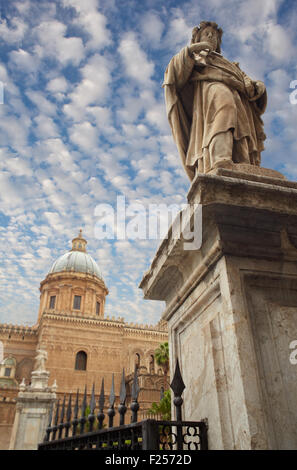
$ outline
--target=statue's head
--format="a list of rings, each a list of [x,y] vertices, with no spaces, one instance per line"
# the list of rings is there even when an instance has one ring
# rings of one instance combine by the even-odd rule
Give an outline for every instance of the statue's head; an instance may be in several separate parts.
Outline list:
[[[221,52],[221,45],[223,30],[218,27],[217,23],[209,21],[203,21],[192,30],[192,35],[191,44],[203,41],[209,42],[210,41],[215,45],[214,50],[219,53]]]

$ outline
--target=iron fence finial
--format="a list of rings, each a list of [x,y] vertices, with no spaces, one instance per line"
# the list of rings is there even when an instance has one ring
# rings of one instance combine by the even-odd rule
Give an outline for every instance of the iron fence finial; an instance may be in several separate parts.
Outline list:
[[[103,422],[105,417],[104,410],[104,403],[105,399],[104,394],[104,378],[102,378],[101,389],[99,400],[99,412],[97,416],[97,417],[99,424],[99,429],[102,429],[103,427]]]
[[[176,408],[176,413],[177,421],[182,421],[181,408],[183,401],[183,400],[181,396],[185,388],[185,385],[183,381],[179,365],[178,357],[176,361],[176,366],[174,376],[170,386],[174,393],[174,398],[173,402]]]
[[[91,396],[90,405],[90,412],[88,416],[89,426],[89,431],[92,432],[95,419],[95,415],[94,412],[96,404],[95,397],[95,384],[93,383]]]
[[[109,417],[109,422],[108,426],[111,427],[113,426],[113,419],[115,415],[114,405],[115,401],[114,381],[114,374],[112,374],[112,382],[110,394],[109,399],[109,408],[107,412],[107,413]]]
[[[125,418],[125,414],[127,410],[127,408],[125,404],[126,400],[127,392],[126,392],[125,373],[123,368],[121,385],[120,390],[120,404],[118,408],[118,411],[120,415],[120,425],[124,425]]]

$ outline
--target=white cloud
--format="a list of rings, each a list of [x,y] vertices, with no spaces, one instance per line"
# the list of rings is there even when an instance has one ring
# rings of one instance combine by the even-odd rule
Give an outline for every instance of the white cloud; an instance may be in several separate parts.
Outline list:
[[[47,116],[43,115],[39,115],[34,118],[35,125],[36,123],[36,128],[34,131],[38,139],[44,139],[57,136],[59,133],[57,126],[54,122],[53,119]]]
[[[88,50],[97,50],[97,51],[111,43],[110,32],[106,26],[107,21],[105,16],[97,10],[98,4],[97,0],[84,0],[83,2],[79,0],[63,0],[63,5],[66,7],[73,7],[77,13],[77,17],[73,21],[73,23],[83,28],[89,38],[86,45]]]
[[[133,79],[137,82],[143,83],[149,85],[151,81],[151,78],[154,72],[154,64],[148,60],[146,54],[141,48],[135,35],[132,31],[128,33],[126,33],[120,43],[118,51],[121,57],[124,64],[125,69],[127,76]]]
[[[278,24],[274,24],[271,22],[266,25],[266,32],[267,34],[265,40],[265,49],[270,55],[276,59],[281,62],[288,62],[288,58],[290,60],[294,54],[295,50],[295,44],[292,43],[291,38],[287,30]]]
[[[68,82],[67,81],[64,76],[59,76],[49,81],[46,87],[50,92],[55,93],[59,92],[64,93],[68,90],[69,86]]]
[[[27,145],[28,140],[28,136],[29,130],[31,123],[30,119],[26,116],[20,118],[13,116],[7,116],[1,121],[0,134],[0,140],[2,145],[10,146],[16,150]]]
[[[0,149],[0,168],[5,169],[10,172],[13,176],[32,176],[32,170],[26,161],[18,157],[12,158],[4,149]]]
[[[44,97],[43,93],[39,91],[34,91],[30,90],[26,92],[26,93],[29,98],[35,105],[39,110],[42,114],[43,113],[47,115],[55,115],[56,113],[56,105]]]
[[[84,46],[81,38],[77,37],[65,37],[67,29],[66,25],[56,20],[51,21],[46,21],[37,26],[35,30],[38,40],[38,45],[35,46],[35,53],[41,58],[49,56],[50,57],[59,60],[61,64],[66,65],[68,62],[78,66],[84,57]]]
[[[143,43],[149,46],[158,47],[162,35],[164,30],[164,25],[160,18],[156,13],[152,12],[148,12],[148,13],[143,15],[141,21],[141,34],[143,37]]]
[[[169,130],[169,126],[165,108],[164,103],[156,103],[151,107],[147,110],[146,117],[147,121],[151,124],[155,126],[161,132],[168,132]]]
[[[88,152],[92,152],[97,147],[98,143],[98,134],[96,128],[88,122],[84,122],[77,124],[73,125],[73,126],[69,132],[69,135],[72,142],[77,145],[83,150]]]
[[[176,13],[177,17],[173,18],[170,22],[168,30],[164,39],[163,44],[171,50],[176,50],[181,47],[183,47],[189,43],[192,35],[193,26],[188,26],[182,12],[178,10]]]
[[[0,37],[7,43],[11,44],[15,43],[19,43],[23,38],[27,30],[28,26],[27,24],[23,22],[20,18],[14,17],[10,19],[10,23],[11,27],[8,26],[8,24],[7,20],[2,18],[0,21]]]
[[[28,52],[22,49],[17,49],[19,50],[15,50],[10,53],[10,68],[19,69],[20,71],[27,72],[36,72],[38,68],[39,64],[39,59],[34,56]]]
[[[90,116],[94,118],[97,128],[99,133],[108,134],[112,134],[110,133],[116,132],[114,127],[112,125],[112,115],[111,111],[108,107],[96,106],[91,106],[87,108],[87,111]]]
[[[98,54],[94,54],[81,70],[82,80],[75,88],[71,94],[69,95],[70,103],[64,105],[63,111],[71,118],[77,121],[80,121],[84,119],[84,115],[87,106],[100,104],[105,102],[109,95],[109,84],[111,79],[110,70],[110,65],[107,59]]]

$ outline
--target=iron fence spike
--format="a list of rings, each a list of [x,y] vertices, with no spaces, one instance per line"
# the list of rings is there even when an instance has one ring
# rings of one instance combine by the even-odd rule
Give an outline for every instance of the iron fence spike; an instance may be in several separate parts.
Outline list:
[[[50,409],[48,424],[48,428],[50,428],[52,423],[53,412],[54,406],[54,402],[52,402]]]
[[[90,405],[90,414],[93,414],[96,406],[95,395],[95,384],[93,383],[91,398]]]
[[[125,404],[126,398],[126,392],[125,375],[124,369],[123,367],[122,378],[120,390],[120,404],[123,405]]]
[[[101,389],[99,400],[99,407],[100,411],[103,411],[104,407],[104,378],[102,378]]]
[[[71,419],[71,415],[72,411],[71,406],[72,397],[70,393],[69,397],[67,410],[66,415],[66,419],[68,423],[69,423]]]
[[[64,397],[62,405],[60,419],[60,423],[63,423],[64,422],[65,408],[66,400],[66,396],[64,393]]]
[[[79,403],[79,389],[77,389],[76,399],[75,403],[74,412],[74,419],[77,419],[78,415],[79,405],[78,401]]]
[[[87,389],[85,385],[85,389],[82,403],[81,412],[81,417],[84,417],[86,409],[87,403],[86,405]]]
[[[116,396],[115,398],[114,382],[114,374],[112,374],[112,383],[109,399],[110,407],[112,408],[114,406],[115,400]]]
[[[57,426],[58,422],[59,408],[60,402],[59,398],[57,403],[55,416],[54,425]]]
[[[174,376],[172,381],[170,385],[171,389],[173,390],[175,398],[176,397],[181,397],[182,394],[184,389],[185,389],[185,384],[184,384],[180,370],[178,358],[176,361],[176,366]]]

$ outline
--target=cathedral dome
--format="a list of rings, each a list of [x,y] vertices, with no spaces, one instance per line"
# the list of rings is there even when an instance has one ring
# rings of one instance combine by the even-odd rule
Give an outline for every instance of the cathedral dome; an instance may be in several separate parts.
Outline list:
[[[57,259],[53,264],[48,274],[49,274],[67,271],[74,272],[85,273],[97,276],[98,278],[103,279],[97,263],[94,260],[86,251],[86,246],[87,242],[82,236],[81,229],[79,235],[79,236],[72,240],[72,250],[69,252],[64,254]]]

